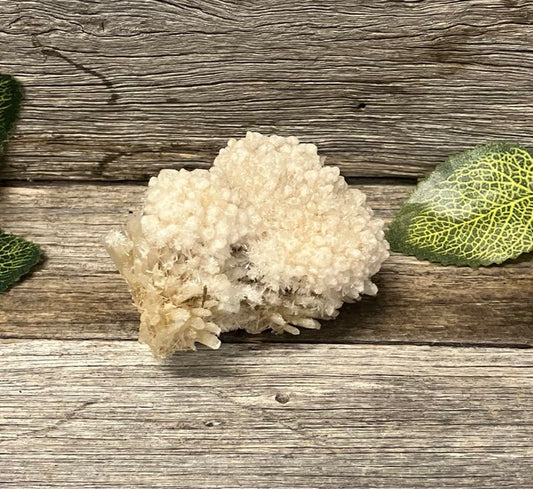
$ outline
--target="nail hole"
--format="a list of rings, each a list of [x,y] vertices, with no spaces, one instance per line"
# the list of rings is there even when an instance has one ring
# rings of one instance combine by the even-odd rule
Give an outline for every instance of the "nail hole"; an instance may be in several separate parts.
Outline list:
[[[278,403],[285,404],[289,402],[290,398],[288,394],[281,393],[277,393],[275,396],[275,399]]]
[[[357,106],[358,109],[362,110],[366,108],[366,103],[362,102],[360,102]]]

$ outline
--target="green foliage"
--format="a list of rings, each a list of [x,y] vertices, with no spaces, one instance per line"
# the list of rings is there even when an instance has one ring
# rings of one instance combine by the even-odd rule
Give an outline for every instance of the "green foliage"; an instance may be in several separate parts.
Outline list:
[[[22,97],[22,89],[20,83],[17,81],[10,75],[0,74],[0,152],[2,149],[3,145],[7,140],[10,133],[17,119]]]
[[[490,143],[452,157],[437,167],[431,175],[419,184],[410,198],[406,201],[389,227],[387,235],[392,250],[443,264],[466,265],[477,267],[481,265],[499,264],[508,259],[515,258],[523,253],[533,251],[533,157],[529,149],[506,143]]]
[[[19,237],[5,233],[0,230],[0,292],[2,292],[28,272],[40,261],[41,253],[40,247]]]
[[[21,238],[4,232],[0,230],[0,292],[2,292],[28,272],[38,263],[41,257],[41,251],[38,246]],[[0,152],[16,122],[22,98],[22,87],[11,75],[0,74]]]

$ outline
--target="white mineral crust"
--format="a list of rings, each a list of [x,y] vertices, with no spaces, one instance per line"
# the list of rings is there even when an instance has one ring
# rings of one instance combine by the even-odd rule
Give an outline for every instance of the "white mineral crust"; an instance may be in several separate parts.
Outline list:
[[[371,279],[388,255],[388,243],[384,240],[383,222],[373,217],[362,192],[348,186],[336,167],[324,166],[314,144],[300,144],[295,137],[264,136],[257,133],[248,133],[244,139],[229,141],[227,147],[221,149],[210,170],[163,170],[150,181],[142,213],[129,221],[122,232],[113,232],[105,239],[109,254],[128,283],[135,303],[141,315],[140,340],[148,344],[157,357],[167,357],[177,350],[193,350],[197,342],[216,349],[220,346],[219,333],[241,328],[251,333],[265,331],[299,333],[298,327],[319,329],[318,319],[333,319],[344,301],[355,301],[362,294],[376,294],[377,290]]]

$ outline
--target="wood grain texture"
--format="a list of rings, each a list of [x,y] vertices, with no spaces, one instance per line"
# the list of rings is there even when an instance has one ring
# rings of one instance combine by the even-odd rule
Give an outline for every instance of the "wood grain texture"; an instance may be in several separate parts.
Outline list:
[[[447,156],[486,140],[511,140],[533,145],[530,120],[533,116],[533,92],[531,88],[533,16],[532,2],[516,0],[426,1],[361,0],[309,1],[156,0],[78,1],[70,0],[0,2],[0,71],[15,73],[25,85],[27,97],[16,137],[9,147],[4,177],[10,179],[61,179],[132,180],[145,179],[163,167],[208,166],[229,137],[240,137],[249,129],[296,136],[319,144],[320,152],[350,176],[420,176]]]
[[[403,346],[223,345],[222,350],[181,354],[159,365],[145,348],[134,342],[80,341],[0,341],[0,372],[4,380],[0,385],[0,483],[3,487],[100,489],[124,487],[147,488],[265,488],[279,487],[323,489],[417,488],[528,489],[533,488],[533,351]]]
[[[241,137],[247,129],[296,136],[319,145],[319,152],[350,177],[407,177],[403,179],[354,179],[380,217],[388,221],[412,188],[411,182],[449,155],[486,140],[512,140],[532,145],[533,3],[523,0],[358,0],[312,1],[162,0],[27,0],[0,2],[0,72],[15,73],[27,89],[22,118],[0,167],[0,227],[41,243],[48,260],[30,277],[0,297],[0,486],[8,488],[101,489],[105,488],[292,489],[533,489],[533,263],[530,256],[504,266],[476,269],[445,267],[394,254],[376,277],[380,295],[345,307],[337,320],[297,336],[224,334],[221,350],[181,354],[162,364],[154,360],[147,348],[136,343],[138,318],[126,286],[104,251],[102,238],[140,208],[145,181],[164,167],[207,167],[229,137]]]
[[[133,306],[125,283],[116,271],[103,246],[104,237],[109,231],[120,228],[132,212],[139,210],[145,186],[136,185],[72,185],[51,184],[4,188],[0,194],[0,226],[8,231],[20,234],[42,245],[47,257],[46,263],[31,277],[0,296],[0,337],[68,338],[137,338],[138,315]],[[245,334],[224,335],[223,341],[328,342],[334,343],[357,342],[397,342],[483,344],[533,346],[533,305],[531,301],[533,286],[533,263],[528,256],[518,262],[475,270],[467,268],[445,267],[404,256],[395,255],[387,261],[376,278],[380,291],[376,298],[366,298],[359,304],[345,305],[337,321],[324,322],[321,331],[303,331],[300,336],[264,334],[258,337]],[[413,188],[409,185],[369,183],[359,186],[368,196],[369,203],[382,218],[388,220]]]

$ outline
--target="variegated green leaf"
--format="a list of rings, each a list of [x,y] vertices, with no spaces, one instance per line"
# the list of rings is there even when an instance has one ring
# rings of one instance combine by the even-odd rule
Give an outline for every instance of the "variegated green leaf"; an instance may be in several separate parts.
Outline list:
[[[7,140],[10,133],[17,119],[22,97],[22,91],[20,83],[10,75],[0,74],[0,152],[2,149],[3,145]]]
[[[34,265],[38,263],[41,257],[41,251],[38,246],[17,236],[5,233],[0,230],[0,292],[2,292],[31,270]],[[0,74],[0,152],[12,130],[17,119],[22,97],[21,85],[10,75]]]
[[[413,194],[401,208],[388,230],[387,237],[393,250],[443,264],[468,265],[475,267],[482,265],[498,264],[527,252],[533,251],[533,159],[531,151],[523,147],[505,143],[492,143],[469,150],[460,155],[452,157],[437,167],[427,179],[419,183]]]
[[[38,246],[22,238],[0,231],[0,292],[2,292],[26,274],[39,262],[41,255],[41,251]]]

